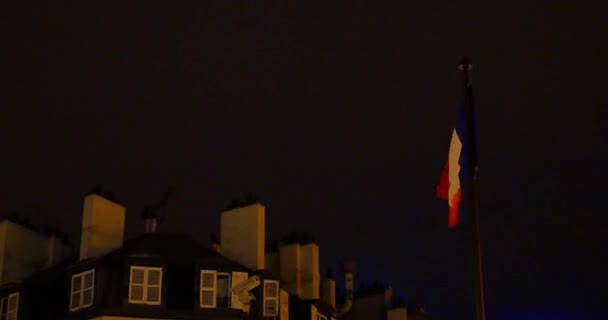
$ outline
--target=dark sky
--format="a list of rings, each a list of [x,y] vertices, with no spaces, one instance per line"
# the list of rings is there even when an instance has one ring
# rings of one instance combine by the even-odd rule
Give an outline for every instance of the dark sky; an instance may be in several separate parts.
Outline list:
[[[139,215],[143,206],[158,201],[169,185],[176,187],[163,229],[188,232],[204,242],[219,225],[219,211],[231,200],[253,192],[266,203],[269,240],[296,230],[312,232],[321,245],[322,266],[335,266],[345,258],[359,262],[360,280],[389,282],[406,302],[420,302],[436,319],[472,319],[474,311],[468,216],[465,210],[460,227],[447,230],[447,204],[435,198],[434,190],[444,164],[462,85],[455,65],[464,53],[473,58],[480,155],[479,194],[486,277],[488,315],[493,319],[570,316],[574,319],[590,319],[605,305],[606,269],[606,201],[608,121],[608,63],[606,5],[599,1],[538,1],[410,1],[388,4],[350,2],[346,5],[280,1],[262,4],[179,2],[138,6],[118,1],[95,5],[50,3],[27,8],[4,8],[1,60],[5,90],[0,107],[0,212],[20,211],[38,224],[60,225],[78,239],[83,195],[99,182],[128,206],[127,236],[132,237],[144,231]]]

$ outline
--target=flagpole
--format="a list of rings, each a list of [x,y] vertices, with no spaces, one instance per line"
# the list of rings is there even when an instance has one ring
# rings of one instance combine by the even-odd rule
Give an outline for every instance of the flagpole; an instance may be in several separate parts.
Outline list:
[[[477,192],[477,166],[475,162],[475,166],[471,171],[469,177],[469,196],[472,226],[472,250],[475,261],[476,313],[476,320],[486,320],[482,260],[480,233]],[[468,127],[466,129],[467,135],[466,139],[473,146],[475,146],[474,123],[474,116],[472,99],[471,80],[470,73],[472,66],[470,59],[467,57],[463,57],[459,66],[459,69],[463,74],[465,98],[466,122]],[[473,160],[476,156],[476,151],[474,147],[469,147],[467,156],[469,160]]]

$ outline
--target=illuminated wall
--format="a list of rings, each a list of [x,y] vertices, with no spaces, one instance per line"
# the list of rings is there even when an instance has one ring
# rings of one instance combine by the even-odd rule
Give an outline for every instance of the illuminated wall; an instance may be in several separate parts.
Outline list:
[[[399,307],[401,308],[397,308],[388,310],[387,315],[387,320],[407,320],[407,309],[404,307]]]
[[[85,196],[83,208],[81,237],[80,256],[81,260],[89,258],[98,257],[120,248],[123,244],[125,216],[126,211],[125,207],[95,194]]]
[[[282,245],[279,250],[280,262],[280,278],[283,283],[285,288],[288,292],[297,296],[297,297],[301,297],[302,291],[301,271],[302,259],[301,245],[297,243]]]
[[[310,243],[301,246],[301,253],[302,257],[301,264],[301,269],[302,273],[301,278],[302,283],[301,288],[301,298],[305,300],[315,300],[320,298],[320,282],[319,259],[319,246],[315,243]]]
[[[0,222],[0,281],[8,281],[21,280],[34,273],[47,267],[49,262],[58,263],[60,257],[49,257],[49,241],[56,241],[54,246],[63,246],[58,239],[49,237],[43,234],[7,220]],[[52,254],[61,255],[61,249],[52,250]]]
[[[280,314],[279,319],[282,320],[289,320],[289,294],[286,290],[280,289]]]
[[[325,279],[323,282],[323,295],[322,297],[325,302],[334,308],[336,308],[336,283],[334,279]]]
[[[226,257],[239,263],[253,270],[260,270],[265,268],[265,209],[263,205],[257,203],[250,205],[230,210],[221,213],[221,254]]]

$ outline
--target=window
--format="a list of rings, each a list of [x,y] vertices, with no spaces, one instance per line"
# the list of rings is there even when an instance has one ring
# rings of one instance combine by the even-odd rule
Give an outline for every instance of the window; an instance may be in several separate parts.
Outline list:
[[[263,297],[264,301],[263,302],[263,316],[274,316],[274,317],[278,316],[278,308],[279,286],[279,282],[275,280],[264,280]]]
[[[231,280],[230,273],[217,273],[217,279],[216,302],[216,306],[225,307],[230,307],[231,297]]]
[[[147,267],[131,266],[130,271],[129,295],[128,302],[135,304],[160,305],[161,301],[162,272],[162,268],[154,267]]]
[[[95,276],[94,269],[88,271],[72,275],[71,287],[70,304],[70,311],[73,311],[88,307],[93,304],[94,288],[94,274]]]
[[[203,308],[215,308],[216,306],[217,272],[213,270],[201,270],[200,296],[200,306]]]
[[[7,297],[3,297],[0,302],[0,314],[2,320],[16,320],[18,311],[19,301],[19,292],[8,295]]]
[[[232,294],[231,288],[242,281],[247,280],[247,273],[240,272],[226,273],[213,270],[201,270],[200,283],[200,308],[232,307],[239,309],[243,307],[240,303],[237,296]]]

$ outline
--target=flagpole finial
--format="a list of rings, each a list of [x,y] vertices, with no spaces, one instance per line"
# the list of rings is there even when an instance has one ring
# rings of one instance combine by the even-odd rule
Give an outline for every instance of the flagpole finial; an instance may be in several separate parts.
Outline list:
[[[468,87],[470,84],[470,71],[471,73],[473,67],[472,66],[471,59],[467,56],[462,56],[460,64],[459,62],[458,69],[462,72],[463,72],[465,82],[465,86]]]
[[[472,70],[472,66],[471,59],[467,56],[463,56],[458,66],[458,69],[461,71],[470,71]]]

